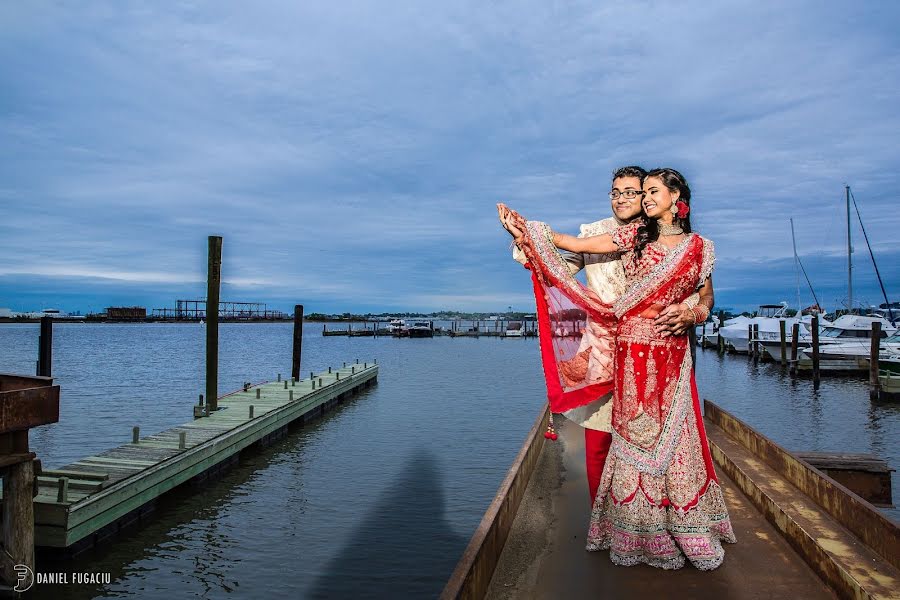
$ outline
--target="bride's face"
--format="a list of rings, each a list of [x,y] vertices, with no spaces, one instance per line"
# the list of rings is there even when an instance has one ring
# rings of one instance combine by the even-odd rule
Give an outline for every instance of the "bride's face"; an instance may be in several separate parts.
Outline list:
[[[671,209],[673,205],[677,200],[679,195],[678,192],[671,192],[663,183],[659,177],[647,177],[643,183],[643,188],[645,195],[642,201],[643,208],[646,215],[651,218],[657,219]]]

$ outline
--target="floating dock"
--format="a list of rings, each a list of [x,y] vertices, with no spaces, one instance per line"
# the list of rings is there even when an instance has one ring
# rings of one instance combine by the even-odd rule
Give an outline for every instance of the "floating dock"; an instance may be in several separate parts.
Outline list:
[[[317,373],[306,379],[269,382],[247,386],[243,389],[221,397],[216,411],[162,432],[140,438],[135,430],[133,442],[77,461],[58,469],[43,471],[37,479],[38,489],[34,501],[35,545],[77,552],[113,534],[148,510],[156,499],[181,484],[203,476],[228,464],[243,450],[254,444],[267,442],[282,435],[290,424],[316,418],[358,391],[375,383],[378,372],[377,363],[355,363]]]
[[[664,571],[645,566],[621,567],[611,564],[607,551],[589,552],[584,550],[590,509],[584,470],[584,438],[581,428],[561,418],[559,442],[544,442],[547,413],[540,415],[441,595],[441,599],[472,598],[633,598],[670,597],[752,599],[777,598],[900,598],[900,526],[853,492],[707,400],[704,413],[709,442],[738,542],[725,545],[725,563],[713,572],[701,572],[688,565],[677,571]]]

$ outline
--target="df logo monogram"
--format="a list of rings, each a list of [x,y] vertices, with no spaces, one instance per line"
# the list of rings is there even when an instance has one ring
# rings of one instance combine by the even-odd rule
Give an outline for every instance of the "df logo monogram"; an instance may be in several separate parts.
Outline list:
[[[13,566],[18,578],[17,584],[13,589],[17,592],[24,592],[28,590],[33,586],[34,580],[34,572],[26,565],[18,564]]]

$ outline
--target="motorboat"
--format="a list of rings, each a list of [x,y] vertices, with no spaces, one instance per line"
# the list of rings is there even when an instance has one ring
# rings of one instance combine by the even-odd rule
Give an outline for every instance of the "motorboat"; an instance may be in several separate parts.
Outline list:
[[[434,332],[433,323],[430,321],[413,321],[406,329],[408,337],[415,338],[429,338],[434,336]]]
[[[820,345],[823,340],[829,340],[819,348],[819,369],[825,371],[863,371],[869,369],[872,343],[872,322],[882,322],[880,349],[879,354],[887,359],[900,355],[900,332],[882,317],[872,316],[844,315],[836,320],[832,326],[825,329],[820,337]],[[798,360],[798,369],[803,370],[812,369],[812,348],[805,348]]]
[[[523,323],[519,321],[512,321],[507,324],[506,329],[504,333],[504,337],[524,337],[525,333]]]
[[[408,329],[407,325],[404,320],[400,319],[394,319],[389,322],[388,330],[392,336],[399,337],[404,337],[408,335]]]
[[[756,316],[751,318],[743,317],[740,321],[736,318],[726,322],[725,326],[719,329],[718,333],[724,340],[726,349],[731,352],[745,354],[749,352],[750,326],[758,326],[760,340],[772,339],[780,341],[780,321],[784,321],[786,329],[790,330],[793,324],[801,321],[796,317],[786,317],[785,312],[788,305],[784,302],[778,305],[772,304],[761,305]]]

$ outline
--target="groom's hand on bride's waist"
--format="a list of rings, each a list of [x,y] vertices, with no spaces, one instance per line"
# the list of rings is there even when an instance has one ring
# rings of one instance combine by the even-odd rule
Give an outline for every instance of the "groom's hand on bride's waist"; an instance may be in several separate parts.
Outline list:
[[[655,319],[656,330],[664,336],[673,335],[684,335],[694,323],[694,316],[691,310],[683,303],[666,306]]]

